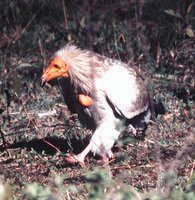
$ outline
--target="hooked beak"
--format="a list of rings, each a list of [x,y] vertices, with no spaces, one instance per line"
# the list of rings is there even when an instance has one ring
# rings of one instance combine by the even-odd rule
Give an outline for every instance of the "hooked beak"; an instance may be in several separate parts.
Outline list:
[[[62,77],[67,77],[69,76],[68,71],[68,67],[64,61],[59,57],[55,57],[49,65],[43,72],[43,74],[41,78],[42,79],[41,86],[44,86],[46,82],[48,82],[53,79],[59,77],[64,76]]]
[[[63,77],[67,78],[68,76],[68,72],[64,71],[66,70],[60,69],[56,69],[52,67],[49,66],[43,74],[41,78],[42,79],[41,83],[41,87],[42,86],[46,85],[44,84],[54,79],[59,77]]]
[[[49,77],[49,71],[48,71],[48,68],[46,70],[43,70],[43,73],[41,78],[41,87],[44,87],[46,83],[49,81],[49,78],[48,78]],[[49,66],[48,66],[49,67]]]

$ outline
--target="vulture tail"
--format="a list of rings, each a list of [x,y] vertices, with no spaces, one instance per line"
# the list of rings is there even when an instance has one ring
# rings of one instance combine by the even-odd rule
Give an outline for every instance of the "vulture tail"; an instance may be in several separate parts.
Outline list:
[[[152,114],[151,116],[151,120],[155,120],[156,117],[160,114],[160,115],[164,115],[166,112],[166,110],[162,102],[161,101],[161,100],[158,101],[154,99],[150,99],[150,109]]]

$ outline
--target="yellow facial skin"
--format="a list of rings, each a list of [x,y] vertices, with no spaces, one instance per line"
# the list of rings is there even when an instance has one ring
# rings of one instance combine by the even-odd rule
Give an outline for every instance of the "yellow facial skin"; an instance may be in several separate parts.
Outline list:
[[[55,57],[51,62],[49,65],[43,73],[42,78],[42,82],[47,82],[53,79],[61,76],[65,77],[69,77],[68,70],[69,69],[65,62],[60,58],[62,57]]]

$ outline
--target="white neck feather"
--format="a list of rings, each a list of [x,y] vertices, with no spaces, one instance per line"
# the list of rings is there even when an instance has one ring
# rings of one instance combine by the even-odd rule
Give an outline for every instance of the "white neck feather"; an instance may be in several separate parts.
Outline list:
[[[69,67],[69,73],[71,80],[75,86],[75,87],[80,89],[84,92],[88,94],[89,94],[93,91],[94,85],[94,79],[97,77],[101,77],[103,73],[109,66],[104,64],[106,63],[104,62],[107,58],[91,51],[83,50],[82,50],[74,45],[65,45],[67,46],[60,49],[60,50],[56,52],[55,56],[60,56],[66,63]]]

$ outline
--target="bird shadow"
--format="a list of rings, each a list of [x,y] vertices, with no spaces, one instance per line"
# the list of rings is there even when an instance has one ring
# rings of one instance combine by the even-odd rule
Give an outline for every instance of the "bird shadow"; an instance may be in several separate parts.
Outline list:
[[[22,149],[25,148],[29,151],[33,148],[36,152],[41,154],[43,152],[48,155],[54,156],[57,152],[58,151],[62,153],[66,153],[70,150],[74,153],[76,154],[83,150],[87,145],[89,143],[89,139],[88,138],[84,138],[82,141],[75,138],[70,139],[68,140],[63,138],[53,137],[45,137],[47,138],[39,139],[34,139],[30,141],[23,141],[9,145],[8,147],[9,149],[20,148]]]

